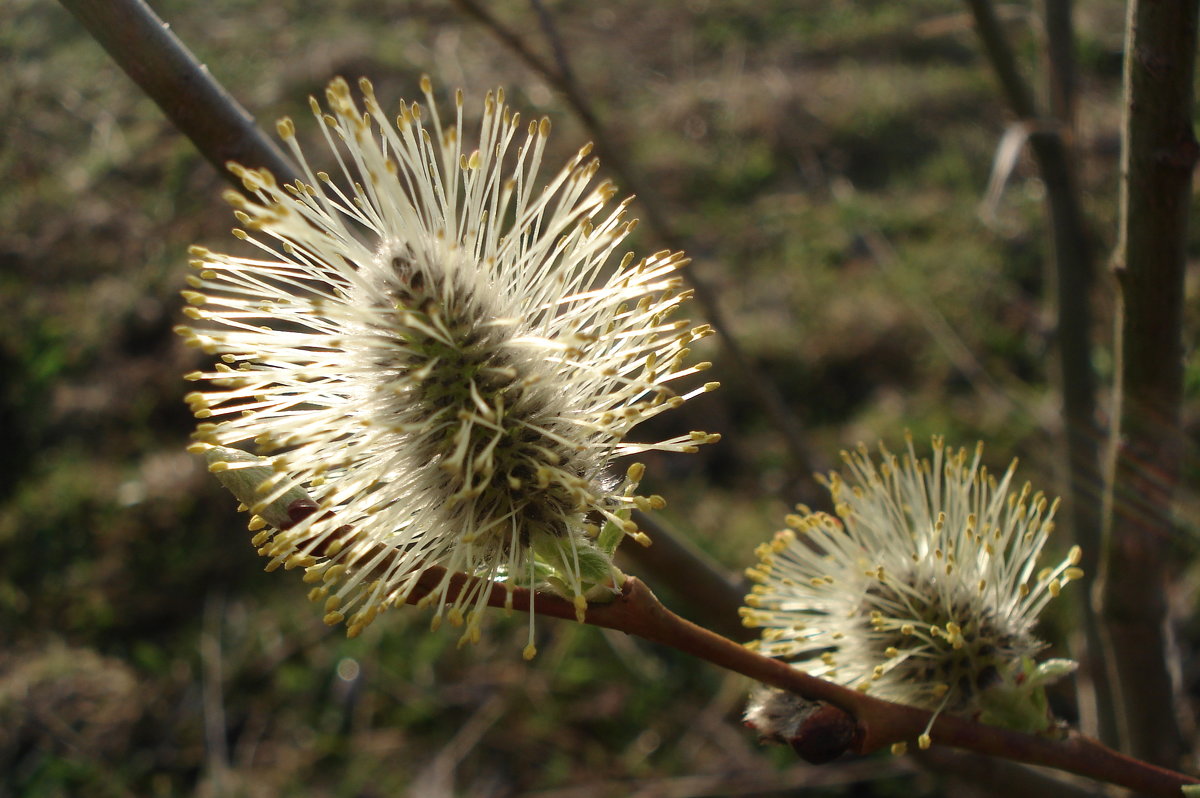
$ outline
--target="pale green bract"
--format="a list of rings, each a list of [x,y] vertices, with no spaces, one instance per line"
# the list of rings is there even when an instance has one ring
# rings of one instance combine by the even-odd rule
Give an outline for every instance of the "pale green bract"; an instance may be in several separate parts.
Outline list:
[[[1079,666],[1074,660],[1052,659],[1039,663],[1025,656],[1017,666],[1009,668],[1002,674],[1001,681],[990,686],[979,697],[981,712],[979,720],[986,724],[1000,726],[1027,733],[1054,736],[1060,729],[1050,711],[1045,691],[1047,686],[1074,672]]]

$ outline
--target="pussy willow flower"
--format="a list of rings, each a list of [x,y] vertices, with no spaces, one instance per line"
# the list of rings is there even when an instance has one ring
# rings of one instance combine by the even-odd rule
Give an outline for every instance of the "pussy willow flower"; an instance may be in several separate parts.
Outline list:
[[[757,583],[742,610],[745,625],[764,629],[755,645],[764,654],[793,661],[795,667],[887,700],[1031,731],[1051,730],[1042,686],[1075,667],[1059,659],[1035,666],[1032,658],[1045,647],[1033,634],[1039,614],[1067,582],[1080,578],[1078,546],[1056,565],[1040,569],[1037,563],[1051,533],[1055,506],[1028,485],[1013,490],[1016,460],[998,480],[981,464],[982,444],[973,453],[945,448],[942,438],[934,438],[932,460],[918,459],[909,437],[906,454],[899,458],[882,448],[878,465],[865,447],[844,456],[849,476],[831,474],[828,481],[838,518],[801,507],[772,542],[759,547],[760,563],[747,573]],[[929,746],[928,728],[919,743]]]
[[[505,104],[502,90],[486,96],[477,144],[464,144],[462,92],[457,94],[452,125],[439,116],[427,77],[421,83],[427,105],[399,103],[394,119],[384,112],[367,80],[360,81],[362,109],[341,78],[326,89],[327,111],[310,101],[341,175],[334,178],[309,166],[288,118],[276,126],[302,171],[303,181],[281,186],[267,171],[231,166],[256,199],[228,194],[242,228],[233,233],[261,254],[229,256],[194,247],[187,314],[199,324],[179,329],[189,342],[221,357],[214,370],[188,375],[209,387],[187,397],[200,423],[194,448],[253,448],[270,458],[273,476],[258,483],[251,525],[269,567],[304,567],[330,623],[346,622],[353,637],[381,611],[410,597],[422,568],[442,565],[448,576],[423,602],[464,630],[463,641],[479,639],[479,613],[493,584],[556,589],[574,600],[580,618],[590,596],[611,589],[621,579],[608,557],[615,544],[596,545],[602,529],[645,541],[629,510],[661,505],[661,498],[634,494],[642,466],[634,464],[623,481],[608,474],[613,459],[650,451],[691,452],[718,436],[696,432],[646,444],[626,440],[634,426],[717,386],[714,382],[681,394],[670,386],[709,365],[686,365],[690,343],[711,331],[669,318],[690,293],[681,289],[682,253],[612,257],[636,221],[625,219],[627,200],[612,207],[613,185],[593,180],[599,166],[585,147],[554,175],[539,172],[551,124],[545,119],[524,124]],[[317,507],[284,524],[281,500],[309,495]],[[264,469],[258,458],[219,455],[212,470]],[[453,571],[482,577],[454,597],[448,591]]]

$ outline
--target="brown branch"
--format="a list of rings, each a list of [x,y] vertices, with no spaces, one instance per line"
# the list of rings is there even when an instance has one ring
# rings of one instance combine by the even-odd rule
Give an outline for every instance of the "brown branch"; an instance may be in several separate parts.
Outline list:
[[[858,691],[809,675],[777,659],[766,657],[684,619],[667,609],[640,580],[628,576],[619,594],[610,603],[590,603],[583,618],[586,623],[625,632],[664,645],[766,684],[839,709],[852,718],[855,728],[852,738],[853,749],[864,754],[895,743],[914,740],[930,726],[931,712],[919,708],[887,702]],[[1151,795],[1177,797],[1182,784],[1200,784],[1198,779],[1123,756],[1094,740],[1077,735],[1061,741],[1036,737],[943,714],[934,721],[929,731],[938,744],[1058,769],[1129,788]],[[568,620],[577,619],[576,604],[560,596],[492,582],[431,565],[418,574],[405,595],[406,603],[417,604],[433,593],[444,603],[453,603],[459,595],[486,596],[485,604]],[[312,557],[325,558],[330,545],[338,541],[339,549],[358,534],[352,526],[341,526],[329,537],[295,539],[292,544]],[[285,508],[270,508],[280,528],[288,529],[320,510],[316,502],[306,498],[289,502]],[[358,554],[354,561],[374,563],[371,572],[354,574],[359,581],[376,579],[391,571],[387,556],[378,557],[379,547]],[[241,481],[234,483],[226,476],[222,481],[240,498],[238,491],[253,492],[257,489]]]
[[[1062,397],[1061,417],[1065,439],[1062,469],[1068,477],[1062,516],[1068,519],[1074,537],[1084,553],[1081,565],[1086,573],[1097,574],[1103,549],[1100,511],[1104,483],[1099,466],[1101,433],[1096,422],[1096,379],[1092,363],[1091,327],[1092,321],[1090,297],[1094,275],[1093,255],[1071,157],[1063,133],[1070,129],[1070,94],[1072,83],[1070,5],[1066,0],[1045,0],[1051,89],[1060,118],[1047,118],[1039,111],[1034,93],[1019,72],[1017,61],[990,0],[968,0],[983,49],[1013,113],[1028,127],[1031,150],[1046,190],[1052,239],[1053,299],[1056,314],[1057,360],[1056,381]],[[1096,715],[1101,738],[1113,741],[1115,725],[1096,612],[1089,601],[1082,606],[1086,646],[1083,669],[1095,695],[1083,697],[1089,714]]]
[[[648,225],[665,245],[674,250],[685,250],[684,240],[668,221],[656,191],[626,159],[574,79],[561,44],[555,44],[557,34],[548,15],[540,14],[541,23],[562,66],[556,68],[533,52],[522,37],[506,26],[475,0],[454,0],[455,4],[467,15],[478,21],[532,70],[558,91],[592,136],[598,155],[626,189],[639,197],[639,204]],[[721,308],[716,289],[694,269],[688,269],[685,275],[708,321],[712,323],[739,382],[751,392],[778,432],[789,453],[792,477],[815,495],[815,486],[810,477],[814,461],[805,444],[798,422],[772,381],[754,364],[733,335],[733,327]],[[810,504],[821,501],[816,495],[801,497]]]
[[[863,754],[897,742],[914,740],[924,731],[932,713],[918,708],[887,702],[838,684],[813,677],[777,659],[768,658],[675,615],[662,605],[642,582],[631,576],[612,603],[589,605],[584,622],[632,634],[675,649],[772,686],[836,706],[853,717],[858,727],[854,749]],[[1078,735],[1062,741],[1045,739],[942,714],[933,725],[931,733],[937,744],[1054,768],[1133,789],[1148,795],[1178,797],[1182,785],[1199,784],[1200,780],[1125,757],[1095,741]],[[424,570],[407,602],[414,603],[448,583],[447,600],[452,602],[461,590],[481,587],[488,592],[488,606],[503,607],[510,595],[515,609],[568,620],[576,619],[574,603],[558,596],[498,585],[478,586],[474,578],[435,567]]]
[[[563,42],[552,16],[542,0],[529,0],[537,15],[540,25],[552,51],[560,78],[563,83],[577,88],[577,83]]]
[[[1020,73],[1015,56],[1003,30],[1002,24],[990,0],[966,0],[974,19],[976,30],[990,65],[1000,83],[1007,102],[1017,117],[1023,120],[1037,120],[1039,116],[1033,92]]]
[[[1181,423],[1183,372],[1183,299],[1191,183],[1198,150],[1192,126],[1193,87],[1199,10],[1197,2],[1149,2],[1134,0],[1129,5],[1125,54],[1125,103],[1119,240],[1114,265],[1121,298],[1117,334],[1118,365],[1110,483],[1105,509],[1109,544],[1100,595],[1113,681],[1121,710],[1123,748],[1144,759],[1174,764],[1186,749],[1175,708],[1181,706],[1173,686],[1167,645],[1169,557],[1176,531],[1172,518],[1185,438]]]
[[[127,75],[155,102],[176,128],[186,135],[214,168],[240,191],[246,190],[241,181],[228,171],[226,163],[235,161],[251,168],[266,167],[281,182],[294,181],[296,173],[290,161],[256,126],[254,120],[216,80],[143,0],[60,0],[61,4],[78,19]]]
[[[634,518],[640,528],[647,532],[652,542],[650,546],[625,546],[618,549],[618,555],[632,563],[635,572],[652,574],[656,588],[665,588],[682,601],[689,614],[701,621],[704,626],[738,641],[753,639],[757,633],[742,625],[738,612],[748,591],[746,586],[733,578],[727,570],[684,537],[665,527],[652,516],[644,513],[635,513]]]

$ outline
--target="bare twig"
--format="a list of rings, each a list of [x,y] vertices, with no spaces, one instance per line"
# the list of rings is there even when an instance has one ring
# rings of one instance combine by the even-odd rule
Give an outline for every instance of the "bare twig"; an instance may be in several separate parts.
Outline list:
[[[228,180],[239,190],[246,190],[240,181],[227,170],[226,163],[235,161],[251,168],[267,167],[281,183],[293,181],[296,173],[290,161],[256,126],[253,119],[211,75],[143,0],[59,0],[80,21],[128,76],[151,98],[178,129],[191,139],[199,152]]]
[[[624,188],[637,195],[646,223],[666,246],[676,250],[686,249],[683,239],[668,221],[655,191],[628,162],[574,79],[551,18],[541,8],[539,15],[543,29],[549,38],[560,66],[556,68],[531,50],[522,37],[509,28],[475,0],[455,0],[455,4],[466,14],[479,22],[535,72],[557,90],[593,137],[596,151]],[[717,298],[718,292],[693,268],[684,273],[706,317],[713,325],[739,381],[750,391],[769,418],[788,450],[793,478],[812,490],[811,472],[813,460],[805,444],[797,421],[773,383],[752,361],[739,344]],[[817,501],[815,497],[805,496],[805,501]]]
[[[705,626],[735,640],[749,640],[757,636],[757,632],[742,625],[738,612],[748,591],[746,586],[731,577],[728,571],[689,541],[666,528],[652,516],[638,512],[636,519],[639,527],[647,532],[653,542],[649,547],[629,546],[619,549],[619,554],[631,561],[639,572],[652,574],[654,583],[672,591]]]
[[[469,595],[473,606],[501,607],[563,619],[573,619],[659,643],[766,684],[826,705],[811,717],[820,717],[820,729],[839,729],[839,750],[823,750],[822,762],[849,748],[864,753],[931,734],[939,744],[1071,772],[1154,795],[1177,796],[1180,786],[1200,783],[1198,779],[1126,757],[1089,738],[1075,735],[1063,740],[1032,736],[910,706],[886,702],[855,689],[815,677],[780,660],[767,657],[671,613],[638,579],[629,576],[609,602],[589,602],[582,616],[574,600],[431,566],[408,572],[403,593],[388,600],[423,606],[434,599],[443,607]],[[337,563],[341,578],[364,584],[394,572],[406,551],[371,542]],[[287,542],[315,562],[336,557],[360,532],[347,525],[326,536],[311,537],[302,532]],[[280,531],[291,530],[322,508],[309,497],[280,499],[261,511],[276,519]],[[258,490],[243,479],[231,480],[227,477],[222,480],[241,500]]]
[[[935,718],[928,710],[884,701],[854,689],[810,675],[778,659],[769,658],[684,619],[667,609],[641,581],[628,576],[619,593],[608,603],[590,602],[583,618],[585,623],[625,632],[664,645],[766,684],[843,711],[854,730],[848,745],[862,754],[896,743],[914,740],[927,730],[939,744],[1071,772],[1154,795],[1178,797],[1181,785],[1200,783],[1198,779],[1126,757],[1087,737],[1073,736],[1064,741],[1032,736],[943,714]],[[532,591],[432,566],[415,573],[400,601],[420,605],[429,595],[452,605],[461,594],[481,597],[481,604],[570,620],[579,618],[575,603],[555,594]],[[340,565],[349,567],[342,577],[367,582],[393,570],[392,554],[401,554],[400,550],[387,551],[377,544]],[[311,558],[326,558],[330,545],[340,546],[357,532],[347,525],[332,537],[294,540]],[[311,499],[298,499],[287,506],[283,528],[289,528],[319,509]],[[367,563],[361,572],[354,573],[354,562]]]
[[[1092,363],[1090,294],[1093,282],[1093,258],[1070,155],[1062,132],[1069,127],[1069,118],[1050,120],[1040,113],[1032,90],[1020,74],[1014,54],[990,0],[967,0],[986,56],[999,81],[1010,108],[1029,131],[1029,143],[1045,188],[1051,223],[1058,352],[1057,382],[1062,396],[1061,414],[1065,439],[1065,471],[1068,477],[1064,513],[1083,552],[1082,566],[1087,573],[1097,574],[1102,550],[1100,507],[1104,483],[1099,468],[1101,435],[1096,423],[1096,381]],[[1083,608],[1087,645],[1084,660],[1085,675],[1092,684],[1094,695],[1083,697],[1094,715],[1098,715],[1098,731],[1104,739],[1112,741],[1113,727],[1095,609],[1086,601]],[[1046,0],[1047,35],[1053,37],[1050,54],[1055,64],[1052,94],[1064,96],[1062,107],[1066,110],[1071,42],[1059,40],[1070,35],[1070,7],[1064,0]]]
[[[1172,517],[1184,438],[1180,415],[1183,379],[1183,298],[1191,182],[1198,151],[1192,125],[1193,88],[1199,7],[1195,2],[1150,2],[1131,0],[1125,49],[1125,101],[1119,241],[1114,264],[1121,295],[1116,348],[1119,355],[1110,485],[1105,508],[1109,545],[1101,591],[1101,611],[1110,646],[1109,661],[1119,703],[1123,748],[1142,758],[1173,765],[1184,750],[1167,647],[1169,551],[1176,533]]]
[[[1037,120],[1039,116],[1033,92],[1021,75],[1011,47],[1005,36],[1001,22],[990,0],[967,0],[975,22],[976,30],[990,65],[999,80],[1006,100],[1017,117],[1023,120]]]

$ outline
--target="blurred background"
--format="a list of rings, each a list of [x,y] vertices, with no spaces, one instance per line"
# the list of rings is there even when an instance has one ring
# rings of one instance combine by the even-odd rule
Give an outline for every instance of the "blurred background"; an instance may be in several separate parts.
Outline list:
[[[811,768],[787,751],[763,748],[740,723],[746,680],[620,634],[543,620],[537,660],[521,661],[525,618],[495,615],[481,644],[457,651],[453,631],[429,635],[423,611],[391,612],[353,642],[323,624],[296,572],[265,575],[232,500],[184,449],[192,425],[181,375],[203,362],[176,337],[188,244],[231,247],[223,181],[63,8],[45,0],[9,0],[0,6],[0,108],[0,629],[0,796],[434,796],[983,795],[988,789],[906,758],[871,757]],[[587,101],[716,296],[731,334],[783,398],[802,435],[801,463],[714,338],[703,343],[723,390],[691,402],[646,437],[702,428],[725,436],[698,455],[650,459],[646,487],[670,502],[658,520],[737,578],[795,501],[821,502],[811,473],[837,467],[839,451],[861,441],[901,447],[905,428],[922,444],[935,432],[962,446],[984,439],[993,469],[1019,455],[1024,476],[1052,493],[1060,421],[1049,356],[1053,323],[1046,282],[1047,235],[1041,183],[1023,154],[1001,192],[985,194],[998,146],[1010,121],[963,5],[953,0],[760,2],[546,0],[544,7]],[[371,77],[384,103],[418,96],[418,76],[429,72],[445,101],[461,85],[473,110],[490,87],[504,85],[513,107],[554,120],[548,169],[592,137],[558,94],[479,21],[442,2],[161,0],[154,9],[265,128],[291,114],[311,152],[322,145],[306,104],[335,75]],[[1077,3],[1078,147],[1085,204],[1101,265],[1115,238],[1123,3]],[[1189,370],[1182,563],[1194,548],[1198,367]],[[554,59],[535,3],[499,0],[485,6],[538,54]],[[1002,18],[1031,78],[1041,72],[1041,42],[1030,2],[1004,5]],[[1101,413],[1108,409],[1113,288],[1102,274],[1096,288],[1095,366],[1103,381]],[[666,587],[635,568],[680,613],[717,625],[727,605]],[[1042,631],[1064,656],[1069,606]],[[646,224],[629,243],[643,254],[664,245]],[[1195,273],[1189,281],[1189,330],[1198,329]],[[1070,718],[1070,694],[1055,697]]]

